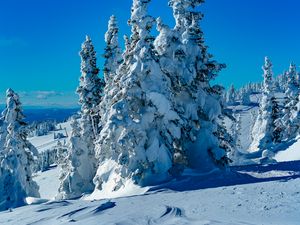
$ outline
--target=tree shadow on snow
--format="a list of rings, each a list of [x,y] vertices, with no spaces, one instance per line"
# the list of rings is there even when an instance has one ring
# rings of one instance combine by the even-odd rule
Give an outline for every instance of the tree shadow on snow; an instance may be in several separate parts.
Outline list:
[[[240,185],[246,184],[266,182],[277,181],[281,181],[285,182],[291,179],[295,179],[300,178],[300,161],[296,161],[292,162],[283,162],[274,164],[266,165],[253,165],[239,166],[231,167],[231,170],[226,172],[218,171],[206,175],[200,174],[191,174],[183,175],[167,183],[156,186],[150,188],[149,192],[163,192],[168,190],[181,192],[184,191],[189,191],[212,188]],[[254,176],[250,175],[251,173],[260,174],[267,173],[270,172],[267,176]]]

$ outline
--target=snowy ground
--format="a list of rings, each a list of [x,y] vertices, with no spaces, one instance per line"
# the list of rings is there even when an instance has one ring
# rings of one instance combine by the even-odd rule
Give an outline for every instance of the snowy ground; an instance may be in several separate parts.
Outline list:
[[[54,199],[55,195],[56,196],[59,186],[59,174],[60,168],[55,166],[44,172],[40,172],[34,175],[33,179],[37,182],[40,188],[40,192],[41,198],[48,199]]]
[[[54,133],[61,133],[67,136],[69,135],[71,131],[70,122],[66,122],[64,123],[58,124],[58,126],[61,126],[62,130],[55,131],[51,132],[50,131],[48,135],[41,136],[37,136],[27,139],[39,150],[37,151],[42,152],[50,149],[56,146],[58,140],[55,140],[54,137]],[[59,141],[63,142],[68,138],[63,138]]]
[[[292,145],[282,151],[281,151],[276,154],[275,159],[279,162],[284,162],[291,161],[300,160],[300,137],[298,137],[295,142],[296,143],[290,144]]]
[[[233,167],[232,172],[222,175],[217,172],[209,175],[203,175],[191,172],[187,173],[179,179],[161,186],[154,187],[144,195],[97,201],[84,201],[80,200],[66,201],[52,201],[37,205],[28,206],[0,213],[0,224],[14,225],[25,224],[71,224],[108,225],[152,225],[156,224],[163,225],[182,225],[186,224],[197,225],[211,225],[215,224],[238,225],[264,224],[283,225],[299,224],[300,218],[300,174],[300,162],[286,162],[275,165],[263,166],[251,166]],[[37,180],[42,185],[41,192],[47,192],[55,186],[53,180],[49,179],[57,169],[47,172],[49,176]]]
[[[300,160],[300,141],[300,137],[285,147],[275,155],[275,159],[280,163],[272,165],[252,165],[232,167],[226,174],[215,171],[209,174],[200,174],[194,171],[187,171],[179,178],[163,185],[152,187],[145,193],[140,191],[130,192],[133,196],[94,201],[84,200],[57,201],[53,200],[57,192],[59,184],[59,167],[53,167],[46,171],[35,175],[34,179],[40,186],[41,199],[50,199],[45,203],[27,206],[0,213],[0,224],[10,225],[36,224],[49,225],[57,224],[122,225],[183,225],[187,224],[196,225],[283,225],[300,224]],[[240,106],[232,107],[242,118],[241,142],[244,147],[240,150],[246,153],[251,141],[250,135],[252,112],[257,113],[259,96],[253,95],[251,100],[253,104],[249,106]],[[54,134],[50,133],[49,135],[31,138],[31,142],[42,152],[56,145],[57,141],[53,139]],[[70,133],[70,123],[66,123],[61,125]],[[89,196],[84,199],[93,199],[93,196]]]

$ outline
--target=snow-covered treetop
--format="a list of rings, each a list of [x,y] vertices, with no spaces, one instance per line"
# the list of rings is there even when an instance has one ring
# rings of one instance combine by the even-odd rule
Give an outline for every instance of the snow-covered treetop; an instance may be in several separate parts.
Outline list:
[[[12,89],[8,89],[6,92],[6,108],[3,113],[2,112],[5,122],[9,124],[12,123],[18,122],[20,124],[24,124],[23,119],[25,118],[24,114],[23,116],[22,107],[18,94],[13,91]]]
[[[80,85],[77,90],[80,98],[79,101],[82,106],[82,111],[89,111],[96,107],[100,102],[103,91],[104,83],[98,76],[99,70],[96,63],[96,53],[92,42],[89,36],[86,36],[86,40],[82,45],[82,50],[80,51],[81,61],[81,70],[82,74],[80,78]]]
[[[85,41],[82,45],[82,50],[80,51],[81,61],[81,72],[87,75],[84,76],[87,76],[98,75],[99,71],[96,64],[96,53],[94,49],[94,46],[90,37],[88,36],[86,36],[86,40]]]
[[[299,91],[298,89],[299,89],[296,79],[297,75],[296,65],[292,63],[291,62],[288,72],[286,73],[287,79],[287,88],[286,92],[287,96],[289,96],[294,97],[298,95]]]
[[[265,57],[265,62],[262,68],[264,72],[263,74],[264,82],[264,88],[263,92],[266,94],[268,94],[272,93],[273,85],[273,74],[272,67],[273,67],[272,63],[268,57]]]
[[[133,5],[131,11],[131,18],[129,22],[132,27],[133,31],[133,35],[137,32],[139,36],[139,39],[143,39],[146,40],[151,37],[150,33],[155,21],[154,17],[148,15],[147,9],[149,4],[151,0],[133,0]]]
[[[199,18],[197,19],[201,19],[202,18],[202,14],[198,12],[192,11],[192,9],[198,6],[204,2],[204,0],[170,0],[169,3],[169,7],[170,5],[173,9],[173,15],[175,19],[176,23],[175,28],[176,30],[180,30],[187,26],[188,26],[192,23],[190,15],[193,14],[193,16]]]
[[[106,60],[104,66],[104,75],[105,81],[106,83],[110,83],[112,81],[113,77],[112,78],[112,73],[116,73],[117,66],[119,65],[122,60],[122,55],[120,47],[119,49],[118,34],[119,30],[116,17],[113,15],[112,17],[111,15],[108,25],[108,29],[105,35],[106,46],[105,50],[104,57]]]
[[[108,30],[105,34],[105,39],[106,43],[112,46],[117,47],[118,47],[118,33],[119,29],[117,24],[117,20],[115,16],[113,14],[110,18],[108,25]]]
[[[291,63],[289,67],[289,74],[290,74],[294,75],[295,78],[297,74],[296,65],[293,63]]]

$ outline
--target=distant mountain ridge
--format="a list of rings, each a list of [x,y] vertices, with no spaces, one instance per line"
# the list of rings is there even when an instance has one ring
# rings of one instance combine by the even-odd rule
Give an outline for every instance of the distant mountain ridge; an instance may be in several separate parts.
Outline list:
[[[62,122],[78,112],[80,108],[51,108],[34,106],[34,107],[29,106],[25,106],[24,109],[24,115],[26,116],[25,120],[30,123],[35,121],[38,122],[50,120],[54,120],[58,122]],[[0,108],[1,112],[4,108],[4,105],[0,105]]]

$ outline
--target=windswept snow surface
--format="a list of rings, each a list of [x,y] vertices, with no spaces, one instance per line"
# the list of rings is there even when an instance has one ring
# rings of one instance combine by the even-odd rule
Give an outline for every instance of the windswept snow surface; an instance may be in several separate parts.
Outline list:
[[[37,205],[27,206],[0,213],[0,224],[11,225],[28,224],[57,225],[62,224],[117,225],[189,225],[262,225],[298,225],[300,220],[299,210],[300,206],[300,178],[299,174],[300,162],[287,162],[266,166],[256,165],[250,166],[232,167],[232,171],[225,174],[215,171],[210,174],[200,174],[193,171],[188,171],[181,177],[166,184],[153,187],[144,195],[95,201],[74,200],[66,201],[51,201]]]

